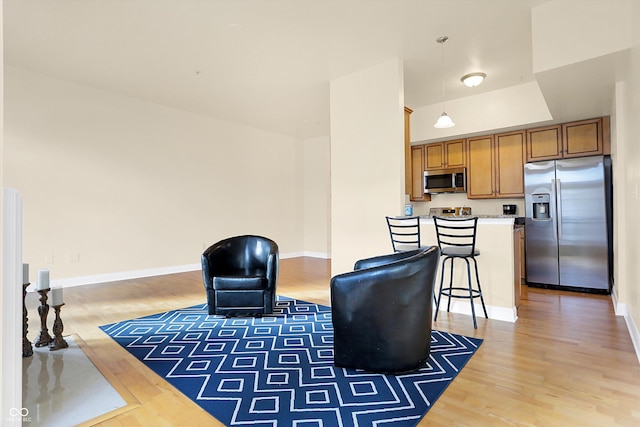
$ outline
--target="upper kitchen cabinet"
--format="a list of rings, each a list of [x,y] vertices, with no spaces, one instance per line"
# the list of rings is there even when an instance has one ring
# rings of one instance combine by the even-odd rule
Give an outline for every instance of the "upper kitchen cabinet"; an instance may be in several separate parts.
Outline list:
[[[430,201],[432,197],[428,194],[424,194],[423,182],[424,178],[424,153],[423,146],[410,146],[410,115],[413,111],[407,107],[404,108],[404,136],[405,158],[405,192],[409,194],[411,201]]]
[[[456,140],[450,141],[426,144],[425,147],[425,169],[428,170],[441,169],[453,167],[464,167],[466,162],[466,146],[464,140]]]
[[[524,197],[524,177],[523,168],[525,161],[525,133],[522,131],[495,135],[495,150],[496,158],[495,163],[496,197],[509,198],[513,198]]]
[[[565,158],[607,154],[610,152],[609,141],[610,134],[609,129],[609,117],[605,117],[568,123],[562,125],[563,147],[563,157]],[[605,144],[605,126],[606,128],[606,135],[607,143]],[[605,153],[605,145],[608,147]]]
[[[527,161],[538,161],[606,154],[610,154],[610,140],[609,117],[598,118],[527,130]]]
[[[424,145],[411,146],[411,167],[412,179],[410,197],[410,201],[430,201],[430,195],[425,195],[424,192],[423,182],[424,178]]]
[[[536,161],[549,160],[561,158],[562,148],[561,125],[526,130],[527,138],[526,148],[527,162]]]
[[[467,195],[469,199],[478,198],[495,198],[494,181],[494,169],[495,171],[494,158],[493,135],[467,139]]]
[[[468,139],[467,172],[467,196],[471,199],[504,198],[513,198],[524,197],[523,166],[525,159],[525,131],[520,131],[473,138]]]

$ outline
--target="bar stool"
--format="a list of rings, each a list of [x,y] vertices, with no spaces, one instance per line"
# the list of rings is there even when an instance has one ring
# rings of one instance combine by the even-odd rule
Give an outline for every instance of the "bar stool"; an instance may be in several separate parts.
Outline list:
[[[386,219],[394,252],[401,252],[409,250],[419,249],[421,247],[420,236],[419,217],[415,216],[401,217],[391,217],[387,216]]]
[[[452,298],[470,299],[474,328],[477,329],[474,301],[475,298],[480,298],[485,317],[488,317],[481,290],[476,258],[480,253],[476,246],[477,217],[461,218],[453,218],[433,217],[438,244],[441,251],[442,263],[440,289],[437,299],[434,320],[436,320],[442,295],[448,297],[447,312],[449,312]],[[467,270],[467,287],[453,286],[454,259],[461,259],[466,262]],[[450,275],[449,286],[443,289],[446,261],[450,261]],[[473,260],[477,289],[473,288],[471,276],[471,264],[468,259]]]
[[[423,247],[421,244],[419,218],[418,216],[396,217],[385,216],[386,219],[390,235],[392,246],[395,253],[418,249]],[[436,295],[434,291],[433,295],[434,305],[436,302]]]

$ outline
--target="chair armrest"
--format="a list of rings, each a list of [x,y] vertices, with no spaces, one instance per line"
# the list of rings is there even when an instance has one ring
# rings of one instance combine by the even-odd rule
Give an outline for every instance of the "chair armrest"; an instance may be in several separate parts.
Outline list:
[[[203,278],[204,285],[205,289],[213,289],[213,275],[210,269],[209,262],[207,257],[205,252],[205,254],[201,255],[201,262]]]
[[[418,249],[379,256],[363,259],[356,262],[354,266],[354,270],[358,270],[368,268],[384,265],[404,259],[408,258],[422,252],[431,250],[434,246],[429,247],[425,247]]]
[[[431,246],[431,247],[365,259],[356,262],[356,270],[340,274],[332,277],[330,284],[332,295],[332,302],[333,304],[334,292],[337,298],[341,293],[342,296],[361,286],[374,287],[381,283],[386,283],[396,280],[403,280],[409,272],[416,269],[423,269],[427,267],[415,267],[418,265],[414,263],[397,262],[421,254],[421,258],[427,260],[429,268],[433,270],[433,278],[435,278],[435,270],[440,254],[438,246]],[[422,275],[427,271],[419,271]]]
[[[266,271],[266,275],[269,285],[274,288],[276,284],[278,276],[279,262],[279,255],[277,251],[275,251],[270,253],[267,260]]]

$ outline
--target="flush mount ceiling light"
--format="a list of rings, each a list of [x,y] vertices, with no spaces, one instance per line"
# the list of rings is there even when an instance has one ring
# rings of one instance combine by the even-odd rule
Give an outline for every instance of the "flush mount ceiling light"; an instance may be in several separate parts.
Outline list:
[[[471,73],[467,74],[461,78],[461,80],[466,86],[470,87],[474,87],[480,85],[486,77],[486,74],[481,72],[473,72],[475,73]]]
[[[454,126],[455,124],[450,117],[446,114],[445,107],[445,94],[444,71],[444,43],[448,40],[448,36],[441,36],[435,40],[442,46],[442,95],[443,113],[438,119],[434,126],[436,128],[449,128]]]

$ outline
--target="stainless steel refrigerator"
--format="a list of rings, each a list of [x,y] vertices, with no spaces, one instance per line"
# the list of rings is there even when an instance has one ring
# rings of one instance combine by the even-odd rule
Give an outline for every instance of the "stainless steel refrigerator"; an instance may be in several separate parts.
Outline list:
[[[526,280],[529,285],[605,293],[609,293],[613,284],[612,257],[612,203],[611,162],[609,156],[599,156],[527,163],[524,169],[525,195]]]

